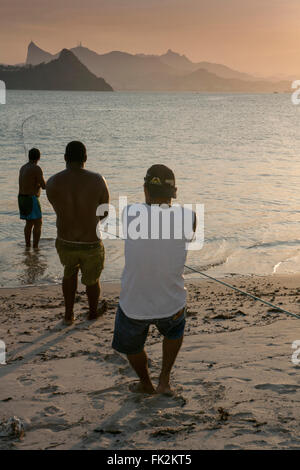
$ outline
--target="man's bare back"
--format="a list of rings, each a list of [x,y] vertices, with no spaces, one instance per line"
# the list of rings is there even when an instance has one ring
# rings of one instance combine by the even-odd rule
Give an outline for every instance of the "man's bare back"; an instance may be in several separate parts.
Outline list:
[[[45,183],[42,170],[37,164],[29,161],[21,167],[19,174],[19,194],[35,196],[40,197],[41,188],[45,190]]]
[[[65,303],[65,312],[64,321],[68,326],[74,322],[74,306],[79,270],[82,274],[81,281],[86,287],[86,292],[88,297],[89,309],[88,320],[94,320],[103,314],[108,307],[104,301],[98,309],[100,294],[100,277],[104,267],[105,249],[102,241],[97,238],[96,228],[101,218],[96,216],[99,205],[109,203],[109,192],[104,178],[99,174],[83,169],[87,158],[86,148],[82,142],[72,141],[66,147],[65,155],[66,169],[48,179],[46,187],[47,196],[56,213],[57,219],[57,234],[56,247],[59,258],[64,268],[64,273],[62,287]]]
[[[56,213],[57,217],[57,237],[63,240],[79,242],[93,242],[98,240],[96,230],[99,219],[96,215],[97,208],[101,204],[108,203],[109,199],[108,189],[104,178],[99,174],[80,168],[69,168],[68,168],[50,178],[47,183],[46,190],[48,198]]]

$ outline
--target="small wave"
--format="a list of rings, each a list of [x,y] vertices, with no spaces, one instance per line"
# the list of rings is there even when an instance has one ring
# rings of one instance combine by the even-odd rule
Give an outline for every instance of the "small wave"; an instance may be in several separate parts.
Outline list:
[[[299,255],[295,255],[295,256],[290,257],[283,260],[279,262],[274,266],[273,270],[273,274],[277,274],[279,267],[281,267],[284,269],[280,271],[283,272],[287,272],[292,273],[299,272],[298,265],[299,267]]]
[[[283,241],[276,241],[272,242],[260,243],[255,244],[245,248],[248,250],[258,248],[271,248],[279,246],[295,246],[300,245],[300,240],[289,240],[291,241],[285,240],[281,240]]]
[[[282,261],[281,261],[275,265],[273,269],[273,274],[275,274],[277,270],[282,263]]]

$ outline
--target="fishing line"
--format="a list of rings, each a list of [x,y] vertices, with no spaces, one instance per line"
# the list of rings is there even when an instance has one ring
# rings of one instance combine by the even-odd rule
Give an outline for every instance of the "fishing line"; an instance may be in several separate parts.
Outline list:
[[[225,282],[215,278],[203,272],[197,270],[189,266],[185,265],[186,268],[192,271],[208,278],[223,285],[251,298],[256,301],[260,301],[260,302],[273,308],[277,310],[295,318],[300,319],[300,316],[290,312],[282,308],[262,299],[258,297],[229,284]]]
[[[192,271],[218,283],[238,292],[243,295],[251,298],[256,301],[258,301],[274,309],[300,320],[300,316],[286,310],[280,307],[262,299],[254,295],[240,289],[232,285],[220,280],[213,277],[201,271],[195,269],[187,265],[184,265],[184,267]],[[122,240],[122,238],[115,234],[110,233],[106,231],[104,232],[107,233],[112,236],[114,236],[119,239]]]
[[[225,282],[215,278],[205,273],[195,269],[187,265],[184,265],[185,268],[189,269],[189,270],[216,282],[229,288],[243,295],[251,298],[256,301],[258,301],[280,312],[284,313],[289,316],[291,316],[300,320],[300,316],[286,310],[280,307],[262,299],[254,295],[240,289]],[[27,156],[27,152],[25,143],[24,132],[24,126],[26,122],[36,115],[31,115],[24,120],[22,124],[22,134],[25,156]],[[115,234],[106,231],[104,232],[108,234],[117,238],[121,240],[122,238]]]
[[[27,158],[27,151],[25,142],[24,131],[24,127],[25,123],[31,119],[32,118],[36,116],[34,115],[32,115],[28,117],[23,121],[21,128],[23,143],[25,155]]]

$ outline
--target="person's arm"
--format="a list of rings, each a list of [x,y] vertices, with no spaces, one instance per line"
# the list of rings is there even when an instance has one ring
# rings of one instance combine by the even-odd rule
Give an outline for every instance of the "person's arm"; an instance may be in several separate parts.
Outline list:
[[[195,234],[197,227],[197,217],[196,212],[193,212],[194,221],[193,222],[193,233]]]
[[[52,196],[52,178],[54,177],[50,177],[46,184],[45,189],[46,189],[46,193],[48,200],[53,207]]]
[[[44,189],[45,191],[46,187],[46,182],[45,182],[42,169],[40,167],[36,167],[38,168],[37,177],[37,182],[40,188]]]
[[[101,184],[100,193],[101,194],[100,196],[99,205],[106,204],[108,205],[109,203],[110,197],[108,187],[105,178],[104,179],[101,175],[100,178],[100,186]],[[104,211],[103,215],[99,216],[99,220],[101,221],[107,217],[108,215],[108,210],[106,211]]]

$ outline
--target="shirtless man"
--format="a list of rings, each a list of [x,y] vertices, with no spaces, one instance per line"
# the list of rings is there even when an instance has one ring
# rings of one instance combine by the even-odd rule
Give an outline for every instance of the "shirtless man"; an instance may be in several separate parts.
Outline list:
[[[38,161],[40,160],[40,150],[33,148],[29,152],[29,161],[21,167],[19,174],[19,190],[18,201],[20,213],[20,219],[26,220],[24,231],[26,247],[31,247],[31,233],[33,228],[33,248],[38,248],[38,246],[41,234],[42,220],[42,214],[39,199],[41,189],[45,189],[45,183],[42,170],[38,165]]]
[[[87,159],[86,148],[81,142],[73,141],[67,145],[65,153],[66,169],[54,175],[47,181],[46,188],[47,196],[57,215],[57,233],[56,248],[61,262],[64,267],[64,274],[62,287],[65,303],[65,324],[71,324],[75,321],[73,309],[78,279],[78,272],[80,268],[82,275],[82,282],[86,287],[89,305],[89,319],[93,320],[99,317],[107,309],[104,301],[98,309],[100,293],[100,286],[99,279],[104,266],[104,247],[102,241],[97,236],[96,230],[99,220],[103,219],[107,214],[100,218],[96,216],[98,205],[109,203],[109,192],[104,178],[99,174],[84,169],[84,165]]]

